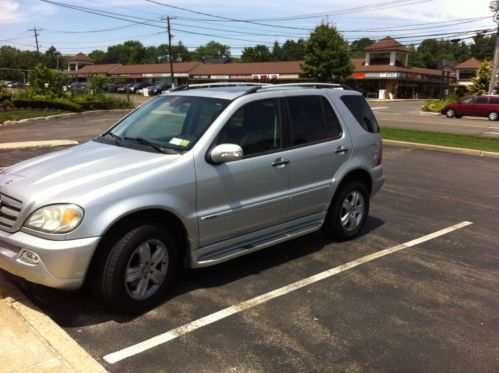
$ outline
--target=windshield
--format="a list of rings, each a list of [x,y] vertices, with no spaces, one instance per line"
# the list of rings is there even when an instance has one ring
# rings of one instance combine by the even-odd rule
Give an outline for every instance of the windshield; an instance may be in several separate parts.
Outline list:
[[[229,104],[228,100],[201,97],[188,97],[168,95],[153,99],[124,119],[109,131],[124,140],[139,142],[143,144],[147,142],[156,144],[164,148],[169,148],[177,150],[188,150],[193,146],[211,124],[225,108]]]

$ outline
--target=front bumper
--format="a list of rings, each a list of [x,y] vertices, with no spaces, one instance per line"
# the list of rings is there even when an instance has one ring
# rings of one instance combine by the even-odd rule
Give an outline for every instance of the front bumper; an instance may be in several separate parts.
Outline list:
[[[23,232],[9,233],[0,230],[0,268],[29,281],[51,287],[63,289],[77,289],[83,284],[89,264],[99,241],[100,237],[95,237],[73,240],[56,241],[40,238]],[[26,250],[39,256],[38,263],[29,262],[23,259],[23,254]]]

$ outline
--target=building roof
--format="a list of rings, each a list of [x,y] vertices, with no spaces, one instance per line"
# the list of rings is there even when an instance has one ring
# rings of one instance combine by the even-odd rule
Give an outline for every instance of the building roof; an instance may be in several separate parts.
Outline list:
[[[392,51],[399,52],[409,53],[412,51],[391,37],[388,36],[376,42],[370,46],[364,49],[365,52],[394,52]]]
[[[95,62],[93,59],[86,55],[80,52],[80,53],[77,54],[69,58],[68,62]]]
[[[86,65],[80,69],[78,70],[73,71],[69,71],[66,73],[70,75],[103,74],[108,74],[112,73],[115,69],[122,65],[119,64],[99,64],[95,65]]]
[[[135,65],[120,65],[111,73],[114,74],[124,75],[131,74],[145,74],[170,73],[170,64],[139,64]],[[201,63],[199,62],[182,62],[180,63],[174,63],[173,66],[174,73],[187,73]]]
[[[372,65],[364,66],[364,58],[355,58],[351,60],[351,61],[355,68],[355,72],[397,72],[419,74],[437,76],[441,76],[442,72],[441,70],[430,69],[413,67],[397,66],[385,65]]]
[[[481,61],[473,57],[471,57],[471,58],[455,66],[457,67],[454,68],[459,69],[477,69],[480,67]]]
[[[284,61],[282,62],[270,62],[248,63],[217,64],[206,64],[200,65],[190,74],[199,75],[239,75],[262,74],[303,74],[301,67],[304,61]]]

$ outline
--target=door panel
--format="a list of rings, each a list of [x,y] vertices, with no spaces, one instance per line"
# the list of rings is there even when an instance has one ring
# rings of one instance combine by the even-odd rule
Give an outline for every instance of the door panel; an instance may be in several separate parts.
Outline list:
[[[273,166],[272,164],[279,158],[287,159],[289,155],[288,151],[273,153],[218,165],[211,165],[201,160],[201,164],[196,165],[197,180],[199,228],[200,246],[204,246],[218,241],[234,237],[286,221],[288,207],[289,167],[285,165]]]
[[[301,148],[290,150],[290,197],[289,218],[292,219],[316,213],[322,211],[331,198],[331,194],[333,177],[337,171],[349,157],[351,153],[351,148],[348,141],[344,138],[336,140],[317,144]],[[342,145],[348,151],[342,153],[335,153]]]
[[[216,165],[208,163],[202,155],[197,157],[196,162],[197,190],[200,246],[205,246],[218,241],[226,240],[278,224],[286,221],[289,199],[289,152],[282,149],[281,102],[276,98],[253,101],[241,107],[225,124],[217,136],[214,144],[235,144],[241,146],[244,156],[241,160]]]

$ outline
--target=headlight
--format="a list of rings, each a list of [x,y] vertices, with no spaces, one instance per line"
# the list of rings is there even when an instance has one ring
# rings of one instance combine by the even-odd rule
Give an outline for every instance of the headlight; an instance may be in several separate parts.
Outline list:
[[[57,205],[51,205],[43,207],[35,211],[28,219],[25,224],[26,227],[50,233],[66,233],[72,231],[79,225],[83,218],[84,212],[82,208],[76,205],[70,204],[61,204]]]

